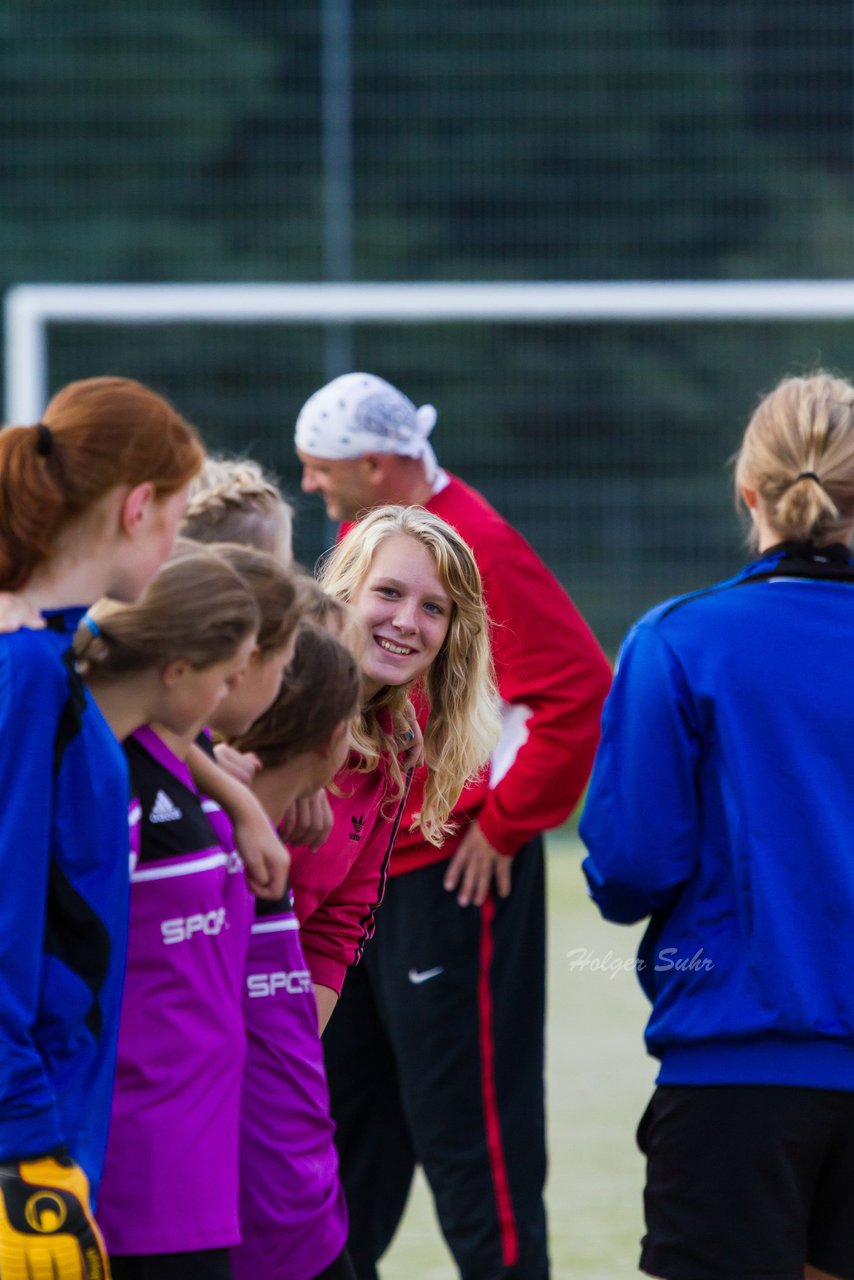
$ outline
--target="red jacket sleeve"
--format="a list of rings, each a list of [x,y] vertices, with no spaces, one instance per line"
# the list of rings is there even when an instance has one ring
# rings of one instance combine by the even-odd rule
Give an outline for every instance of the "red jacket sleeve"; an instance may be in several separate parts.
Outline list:
[[[499,752],[497,763],[507,770],[477,797],[482,807],[475,815],[489,843],[503,854],[512,854],[535,835],[563,823],[581,797],[590,773],[599,735],[601,710],[611,682],[611,668],[595,637],[560,584],[522,536],[470,488],[455,478],[428,506],[458,529],[472,548],[481,572],[492,625],[492,645],[499,691],[504,702],[513,706],[518,751]],[[465,792],[458,808],[467,809]]]
[[[501,546],[492,543],[487,563],[481,565],[486,597],[493,623],[493,653],[501,700],[520,709],[514,721],[520,744],[506,772],[490,789],[477,819],[490,844],[504,854],[511,854],[538,833],[563,823],[579,801],[589,777],[599,736],[601,710],[610,685],[611,669],[595,638],[561,586],[520,535],[505,524]]]

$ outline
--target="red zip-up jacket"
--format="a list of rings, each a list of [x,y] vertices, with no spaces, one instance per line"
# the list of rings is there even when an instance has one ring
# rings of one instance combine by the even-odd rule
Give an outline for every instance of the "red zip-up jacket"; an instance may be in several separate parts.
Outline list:
[[[452,856],[471,820],[476,818],[488,842],[500,852],[510,856],[536,835],[561,824],[574,809],[588,781],[599,736],[601,709],[610,686],[611,668],[595,637],[560,584],[522,536],[474,489],[452,475],[447,485],[426,502],[425,507],[454,527],[471,547],[481,573],[492,626],[492,648],[500,696],[505,705],[504,732],[490,772],[465,789],[452,815],[458,829],[438,849],[409,829],[422,804],[426,770],[416,771],[392,856],[390,874],[396,875]]]
[[[337,774],[334,781],[339,795],[328,793],[334,817],[333,828],[326,842],[316,852],[305,846],[289,847],[291,852],[290,885],[300,926],[302,945],[314,983],[331,988],[340,994],[348,966],[359,962],[365,943],[374,932],[374,914],[383,896],[391,851],[404,805],[404,799],[389,803],[390,778],[383,760],[372,773],[356,773],[351,764]]]

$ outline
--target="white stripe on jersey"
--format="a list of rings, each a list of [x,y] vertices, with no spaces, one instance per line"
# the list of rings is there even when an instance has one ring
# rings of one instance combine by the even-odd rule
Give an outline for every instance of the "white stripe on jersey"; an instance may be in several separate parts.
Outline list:
[[[202,811],[206,813],[217,812],[221,812],[221,806],[215,801],[208,798],[203,798],[201,804]]]
[[[136,870],[131,877],[133,882],[151,881],[182,876],[204,872],[228,864],[228,855],[221,852],[193,859],[187,860],[177,864],[173,863],[167,865],[147,864]]]
[[[299,927],[299,922],[295,916],[289,916],[284,918],[273,919],[268,921],[262,920],[253,924],[251,932],[254,934],[262,934],[271,933],[279,931],[286,931],[297,930]]]

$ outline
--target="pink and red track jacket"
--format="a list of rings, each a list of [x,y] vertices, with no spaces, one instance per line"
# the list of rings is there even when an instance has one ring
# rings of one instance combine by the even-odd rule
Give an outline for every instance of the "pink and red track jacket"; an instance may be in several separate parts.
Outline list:
[[[327,842],[315,852],[306,847],[293,847],[290,880],[300,925],[302,944],[314,982],[340,992],[349,966],[359,961],[366,941],[373,933],[375,912],[383,896],[391,852],[404,804],[389,800],[390,779],[383,761],[372,773],[358,773],[350,766],[336,775],[335,785],[340,795],[329,794],[335,822]]]

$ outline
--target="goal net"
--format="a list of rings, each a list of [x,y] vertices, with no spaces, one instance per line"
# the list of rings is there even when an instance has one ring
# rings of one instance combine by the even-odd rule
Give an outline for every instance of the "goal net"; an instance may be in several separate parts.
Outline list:
[[[433,440],[441,462],[481,489],[529,539],[562,580],[606,644],[613,649],[630,621],[653,601],[731,572],[744,557],[726,467],[757,396],[788,372],[805,372],[819,365],[850,373],[854,281],[250,285],[140,285],[18,286],[7,295],[5,314],[5,421],[36,422],[51,392],[73,378],[108,372],[138,377],[168,394],[201,429],[211,448],[250,452],[278,473],[297,506],[297,554],[309,564],[323,547],[325,528],[319,501],[299,498],[299,471],[292,452],[293,423],[304,399],[340,368],[329,364],[335,335],[346,329],[351,366],[386,376],[418,403],[433,402],[440,413]]]

